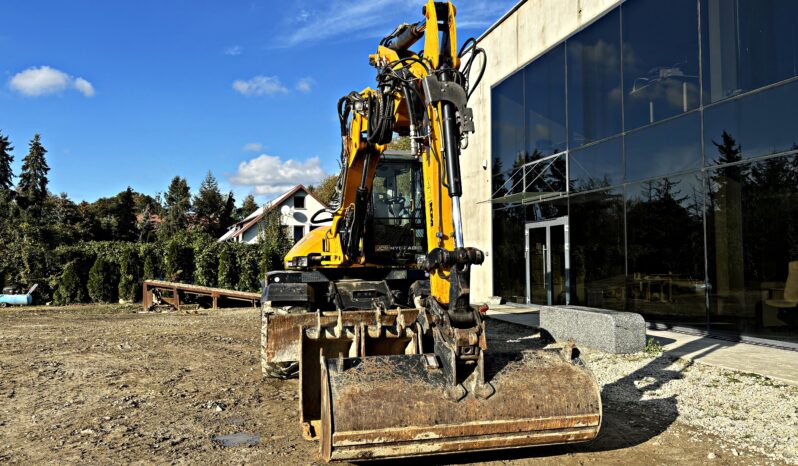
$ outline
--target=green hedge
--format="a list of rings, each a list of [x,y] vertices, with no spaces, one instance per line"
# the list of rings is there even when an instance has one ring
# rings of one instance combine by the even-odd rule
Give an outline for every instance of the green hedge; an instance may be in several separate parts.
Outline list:
[[[93,302],[100,303],[111,303],[118,301],[119,274],[117,265],[107,259],[102,255],[98,255],[89,273],[88,281],[87,285],[89,296]]]
[[[118,291],[119,299],[128,302],[138,301],[140,299],[142,286],[141,262],[137,252],[134,248],[128,248],[122,252],[120,261],[119,272],[119,280]]]
[[[185,233],[177,235],[163,244],[113,241],[103,242],[88,242],[58,247],[50,255],[47,266],[51,272],[46,281],[53,290],[51,296],[55,305],[92,302],[140,301],[141,297],[141,286],[144,279],[159,279],[256,292],[260,291],[266,264],[274,266],[275,248],[241,243],[219,243],[206,235]]]

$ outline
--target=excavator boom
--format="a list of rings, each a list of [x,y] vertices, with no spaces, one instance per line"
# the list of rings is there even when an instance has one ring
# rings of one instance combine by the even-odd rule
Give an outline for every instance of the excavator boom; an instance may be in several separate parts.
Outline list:
[[[484,72],[485,54],[471,38],[457,51],[455,8],[450,2],[427,1],[422,22],[401,25],[382,41],[369,61],[377,70],[377,86],[348,94],[339,101],[342,147],[337,195],[328,212],[332,225],[315,230],[294,246],[285,259],[287,271],[269,272],[264,293],[262,360],[265,375],[283,377],[299,375],[301,420],[306,438],[319,440],[324,461],[389,458],[585,441],[596,437],[601,423],[601,402],[597,382],[579,359],[576,349],[528,351],[511,357],[488,350],[486,322],[470,301],[470,270],[484,261],[485,254],[477,248],[466,246],[462,227],[460,153],[475,128],[467,97]],[[395,133],[410,138],[410,151],[398,155],[385,152]],[[423,50],[417,53],[409,49],[423,39]],[[398,245],[385,244],[387,236],[397,236]],[[472,74],[472,67],[480,61],[483,69]]]

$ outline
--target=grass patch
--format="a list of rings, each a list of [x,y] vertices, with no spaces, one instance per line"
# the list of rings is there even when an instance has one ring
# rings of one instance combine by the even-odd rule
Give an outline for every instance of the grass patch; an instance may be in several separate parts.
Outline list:
[[[649,337],[644,347],[643,352],[653,357],[659,356],[664,350],[663,346],[653,338]]]

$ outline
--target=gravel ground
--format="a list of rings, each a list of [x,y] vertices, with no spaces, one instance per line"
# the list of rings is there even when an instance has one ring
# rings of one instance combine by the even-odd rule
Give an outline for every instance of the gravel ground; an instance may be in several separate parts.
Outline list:
[[[674,410],[680,421],[722,439],[715,454],[726,452],[738,457],[744,449],[749,449],[775,460],[798,465],[798,388],[757,375],[732,371],[670,358],[662,355],[655,357],[644,353],[631,355],[610,355],[602,353],[588,353],[585,358],[602,386],[604,395],[614,403],[628,403],[647,402],[652,409],[665,414]],[[623,380],[632,380],[631,385]]]
[[[0,310],[0,463],[23,464],[127,464],[316,464],[318,444],[302,440],[298,418],[297,381],[262,380],[258,358],[259,314],[254,308],[203,313],[136,314],[134,309],[114,306],[82,306],[78,307]],[[599,438],[591,443],[409,460],[403,464],[527,464],[536,466],[658,464],[764,465],[796,463],[796,408],[798,401],[797,389],[757,377],[671,361],[664,357],[641,354],[621,357],[588,352],[583,355],[603,386],[604,417]],[[498,351],[534,349],[544,345],[530,328],[488,320],[489,345]]]

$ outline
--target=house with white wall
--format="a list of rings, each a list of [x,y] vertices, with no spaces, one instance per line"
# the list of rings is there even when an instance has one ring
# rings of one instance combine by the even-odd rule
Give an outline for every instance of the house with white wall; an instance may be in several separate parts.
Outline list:
[[[300,184],[291,189],[258,209],[244,219],[232,225],[224,235],[218,239],[219,242],[228,241],[251,243],[258,243],[259,225],[266,215],[275,209],[280,212],[281,222],[285,227],[289,238],[295,243],[312,229],[329,222],[311,225],[310,220],[315,213],[328,207],[304,186]],[[324,217],[329,219],[329,215]]]

